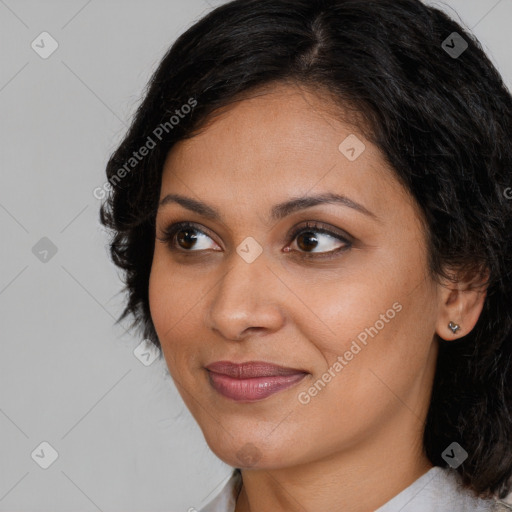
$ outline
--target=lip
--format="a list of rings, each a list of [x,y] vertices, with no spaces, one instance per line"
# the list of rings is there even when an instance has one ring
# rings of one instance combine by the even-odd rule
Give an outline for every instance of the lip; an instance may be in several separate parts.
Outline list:
[[[262,400],[280,391],[287,389],[301,381],[309,373],[304,370],[286,367],[260,361],[251,361],[238,364],[228,361],[218,361],[207,366],[209,381],[212,387],[220,394],[233,400],[249,402]]]

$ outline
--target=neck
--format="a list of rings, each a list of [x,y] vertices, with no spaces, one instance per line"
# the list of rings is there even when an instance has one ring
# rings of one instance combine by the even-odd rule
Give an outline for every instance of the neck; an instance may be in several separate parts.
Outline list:
[[[342,504],[344,512],[363,512],[374,511],[386,503],[433,467],[421,448],[422,432],[414,415],[409,414],[409,420],[416,423],[416,429],[411,429],[408,425],[408,431],[414,433],[409,436],[401,436],[391,427],[388,432],[379,431],[387,438],[365,440],[364,444],[331,455],[320,460],[306,462],[297,466],[284,468],[242,470],[243,485],[237,500],[235,512],[257,512],[271,510],[275,512],[283,512],[293,510],[338,510]]]

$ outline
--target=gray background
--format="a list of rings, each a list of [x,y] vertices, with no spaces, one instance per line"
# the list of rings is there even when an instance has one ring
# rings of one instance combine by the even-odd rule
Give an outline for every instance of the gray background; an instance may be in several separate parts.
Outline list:
[[[120,277],[107,252],[107,237],[98,220],[99,202],[92,190],[105,184],[104,169],[107,159],[122,137],[149,78],[164,53],[177,36],[221,1],[207,0],[168,1],[74,0],[70,1],[0,0],[0,231],[0,317],[2,334],[0,360],[0,511],[166,511],[187,511],[190,507],[201,508],[220,488],[231,469],[212,455],[168,375],[163,358],[146,367],[133,353],[142,340],[113,324],[123,306]],[[457,0],[432,3],[448,11],[477,35],[510,88],[512,81],[511,38],[512,0]],[[30,46],[46,30],[60,46],[45,60]],[[59,456],[46,470],[39,466],[51,458],[51,450],[39,445],[45,441],[55,449]]]

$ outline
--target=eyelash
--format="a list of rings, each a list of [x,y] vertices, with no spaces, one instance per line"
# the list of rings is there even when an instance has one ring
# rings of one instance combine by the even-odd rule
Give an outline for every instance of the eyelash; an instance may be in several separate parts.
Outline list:
[[[313,221],[309,221],[294,230],[289,236],[288,244],[294,241],[297,236],[303,233],[311,232],[324,234],[344,243],[345,245],[337,249],[320,253],[315,253],[295,250],[292,252],[299,252],[306,259],[326,259],[335,257],[340,253],[346,251],[352,247],[351,237],[341,235],[322,227],[322,224]],[[187,253],[202,252],[200,251],[193,251],[184,249],[176,246],[174,238],[177,232],[189,230],[199,232],[211,238],[203,229],[199,229],[196,224],[189,222],[180,222],[170,225],[163,230],[163,237],[156,237],[162,242],[167,244],[172,251]]]

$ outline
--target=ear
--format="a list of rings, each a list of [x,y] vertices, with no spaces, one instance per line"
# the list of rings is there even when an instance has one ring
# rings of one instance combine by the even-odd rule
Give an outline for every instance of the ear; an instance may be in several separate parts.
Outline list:
[[[444,278],[440,284],[439,305],[438,317],[436,324],[436,332],[439,337],[448,341],[460,338],[468,334],[475,326],[482,311],[487,291],[489,272],[485,269],[461,273],[453,272],[450,279]],[[454,333],[449,326],[450,321],[461,327]]]

